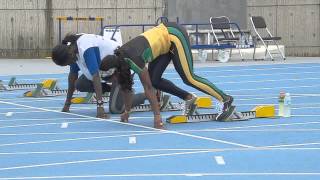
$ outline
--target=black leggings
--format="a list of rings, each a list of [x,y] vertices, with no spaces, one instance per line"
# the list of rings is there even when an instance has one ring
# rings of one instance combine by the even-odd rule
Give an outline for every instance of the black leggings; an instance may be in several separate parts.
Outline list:
[[[190,93],[178,87],[170,81],[166,79],[162,78],[162,75],[169,64],[171,60],[170,54],[168,53],[169,54],[162,55],[158,57],[153,61],[150,63],[149,64],[148,69],[152,83],[153,87],[164,92],[174,95],[184,100],[186,99],[186,98]]]

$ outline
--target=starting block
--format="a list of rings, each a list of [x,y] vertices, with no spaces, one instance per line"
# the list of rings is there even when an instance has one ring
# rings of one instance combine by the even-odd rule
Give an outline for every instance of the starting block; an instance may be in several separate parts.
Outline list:
[[[67,95],[67,90],[63,90],[56,87],[56,81],[54,81],[54,85],[53,87],[53,82],[47,81],[46,83],[45,81],[42,83],[37,84],[36,88],[32,90],[28,91],[24,93],[24,97],[51,97],[58,96]],[[78,93],[77,91],[74,93]],[[56,88],[53,88],[54,87]],[[51,89],[52,88],[54,89]]]
[[[76,97],[72,98],[71,103],[74,104],[93,104],[97,102],[95,95],[95,93],[86,93],[88,94],[84,97]],[[102,99],[104,102],[108,102],[109,100],[109,93],[102,95]]]
[[[228,120],[224,121],[226,122],[239,121],[243,121],[251,119],[262,118],[274,118],[275,116],[275,106],[273,105],[260,105],[262,106],[257,106],[253,109],[250,111],[240,112],[236,112],[234,113],[232,118]],[[216,119],[218,115],[218,113],[214,113],[212,114],[206,114],[186,115],[175,115],[168,118],[167,117],[167,122],[170,123],[175,124],[182,123],[201,122],[216,121]]]
[[[17,83],[16,78],[17,77],[12,77],[7,85],[4,85],[2,81],[0,81],[0,90],[4,90],[8,91],[13,90],[17,90],[32,89],[37,88],[38,83],[26,83],[20,84],[22,83]],[[56,88],[56,80],[51,79],[47,79],[40,83],[41,84],[44,86],[42,87],[48,89],[52,89]]]

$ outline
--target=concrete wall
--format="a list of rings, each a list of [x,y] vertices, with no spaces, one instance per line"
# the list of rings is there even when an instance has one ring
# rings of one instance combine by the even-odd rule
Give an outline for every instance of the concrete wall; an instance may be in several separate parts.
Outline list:
[[[227,16],[235,22],[237,22],[242,28],[246,28],[247,20],[247,14],[246,10],[247,8],[247,4],[246,0],[168,0],[168,16],[170,20],[176,20],[176,17],[179,17],[181,23],[187,23],[196,22],[209,23],[209,18],[213,16]]]
[[[248,16],[263,16],[265,19],[268,27],[275,36],[280,36],[284,39],[280,42],[286,46],[286,54],[289,56],[320,56],[320,0],[252,0],[248,0]],[[248,24],[248,28],[252,26]]]
[[[208,22],[210,16],[220,16],[225,15],[230,17],[234,21],[238,22],[242,28],[251,28],[248,19],[250,15],[260,15],[264,16],[270,29],[274,34],[283,38],[281,43],[286,45],[286,54],[289,56],[320,56],[320,0],[208,0],[0,0],[0,57],[18,57],[23,58],[48,56],[51,48],[58,42],[58,22],[55,18],[59,16],[100,16],[105,17],[103,24],[118,24],[127,23],[131,24],[140,23],[154,23],[157,18],[167,14],[172,21],[178,16],[180,17],[180,22]],[[63,28],[63,34],[70,32],[77,32],[100,33],[100,26],[99,22],[79,22],[65,22],[62,24]],[[123,30],[124,40],[129,39],[140,33],[140,30],[134,29]]]
[[[96,16],[101,16],[105,18],[103,24],[140,23],[154,23],[157,18],[163,15],[164,5],[164,0],[0,0],[0,57],[17,57],[21,58],[38,57],[44,57],[50,55],[50,50],[58,41],[58,22],[56,19],[57,16],[77,16],[81,17]],[[100,22],[84,22],[80,21],[62,23],[63,31],[63,35],[69,32],[77,32],[100,33]],[[124,36],[129,37],[128,33],[124,32]]]

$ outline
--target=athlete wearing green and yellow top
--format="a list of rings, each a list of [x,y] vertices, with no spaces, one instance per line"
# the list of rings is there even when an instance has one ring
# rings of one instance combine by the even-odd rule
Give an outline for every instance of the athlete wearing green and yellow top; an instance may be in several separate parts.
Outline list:
[[[179,97],[187,102],[186,110],[196,100],[195,96],[178,87],[169,80],[162,78],[162,74],[172,59],[172,61],[176,70],[185,84],[189,85],[205,93],[214,97],[225,104],[224,105],[223,112],[227,112],[232,104],[233,98],[219,89],[212,83],[206,79],[198,76],[194,74],[193,66],[193,62],[189,39],[184,28],[175,23],[164,23],[166,24],[161,24],[147,31],[123,45],[114,53],[119,57],[114,59],[116,64],[122,61],[126,62],[132,70],[139,74],[140,79],[145,89],[146,94],[147,96],[148,86],[152,86],[159,90],[166,92]],[[123,86],[126,86],[131,83],[126,83],[123,77]],[[123,68],[120,64],[118,69]],[[225,115],[218,117],[225,118]],[[107,63],[104,67],[108,68]],[[155,115],[157,110],[155,106]],[[148,68],[145,67],[148,63]]]

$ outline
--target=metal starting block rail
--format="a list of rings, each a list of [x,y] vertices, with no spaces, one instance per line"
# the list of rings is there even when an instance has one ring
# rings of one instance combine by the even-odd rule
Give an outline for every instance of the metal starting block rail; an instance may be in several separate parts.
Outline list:
[[[98,101],[96,99],[95,93],[86,93],[88,94],[84,97],[76,97],[72,98],[71,103],[74,104],[94,104]],[[109,93],[102,95],[102,99],[104,102],[108,102],[109,100]]]
[[[229,119],[224,121],[225,122],[239,121],[243,121],[251,119],[262,118],[274,118],[275,116],[275,106],[273,105],[263,105],[261,106],[256,106],[253,110],[249,111],[241,112],[235,112],[232,117],[232,118]],[[216,121],[218,114],[219,113],[215,113],[211,114],[207,114],[187,115],[178,115],[170,116],[167,120],[168,123],[176,124],[183,123],[190,123],[201,122]]]
[[[37,97],[35,98],[44,97],[51,97],[67,95],[67,90],[57,88],[57,87],[54,89],[47,89],[43,83],[38,83],[40,84],[37,84],[36,88],[32,90],[28,91],[24,93],[24,97]],[[77,94],[80,92],[76,91],[73,93]]]
[[[5,91],[19,90],[32,89],[37,88],[38,83],[19,83],[16,81],[16,77],[12,77],[7,85],[4,85],[2,81],[0,81],[0,90]],[[53,89],[56,88],[56,80],[51,79],[47,79],[41,82],[42,85],[43,83],[43,88],[49,89]]]
[[[180,111],[182,109],[182,105],[181,101],[180,103],[175,103],[169,102],[169,104],[165,107],[161,107],[161,109],[159,109],[163,112],[172,111]],[[152,111],[151,106],[150,104],[142,104],[144,105],[139,105],[132,108],[132,111],[135,112],[145,112]]]
[[[213,107],[211,98],[207,96],[202,96],[204,97],[197,97],[197,99],[195,103],[198,109],[199,108],[212,109]],[[159,109],[163,112],[172,111],[181,111],[183,108],[183,102],[173,103],[169,101],[168,106],[167,104],[164,108],[161,104],[161,109]],[[151,104],[142,104],[144,105],[139,105],[134,107],[132,110],[132,111],[137,112],[145,112],[153,110],[151,108]]]

